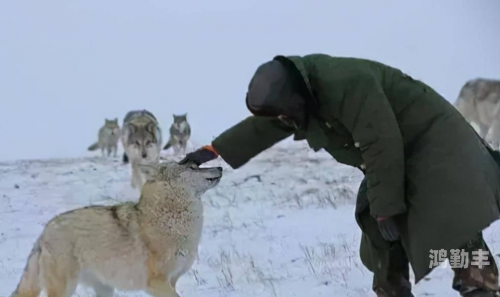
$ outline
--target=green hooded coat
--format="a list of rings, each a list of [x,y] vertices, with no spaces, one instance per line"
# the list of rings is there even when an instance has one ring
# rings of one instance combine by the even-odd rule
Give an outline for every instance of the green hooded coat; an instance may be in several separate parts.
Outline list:
[[[291,135],[297,140],[305,139],[314,151],[324,149],[341,163],[365,169],[371,216],[389,216],[405,213],[403,222],[399,225],[402,241],[417,282],[430,272],[430,250],[456,249],[494,221],[499,218],[500,170],[484,143],[456,109],[429,86],[405,74],[399,70],[376,62],[362,59],[333,57],[322,54],[313,54],[302,57],[294,56],[277,56],[276,59],[295,66],[302,76],[311,100],[308,125],[299,131],[293,131],[275,118],[251,116],[225,131],[213,141],[212,145],[223,159],[233,168],[239,168],[256,155]],[[362,261],[373,272],[373,259],[367,259],[366,244],[364,236],[361,245]]]

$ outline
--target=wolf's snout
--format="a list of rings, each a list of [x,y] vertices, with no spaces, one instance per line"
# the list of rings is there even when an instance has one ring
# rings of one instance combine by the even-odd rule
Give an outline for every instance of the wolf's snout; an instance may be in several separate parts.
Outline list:
[[[147,158],[147,153],[142,153],[142,158],[145,158],[143,159]]]
[[[224,171],[223,170],[222,167],[216,167],[216,169],[220,172]]]

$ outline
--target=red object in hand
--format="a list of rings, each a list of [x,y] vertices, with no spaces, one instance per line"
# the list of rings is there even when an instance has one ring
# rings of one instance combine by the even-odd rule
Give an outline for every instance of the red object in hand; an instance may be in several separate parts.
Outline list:
[[[206,145],[201,148],[200,148],[193,152],[186,154],[185,158],[178,162],[178,164],[182,165],[187,163],[192,162],[199,166],[200,165],[206,162],[213,160],[218,157],[218,154],[214,148],[210,145]]]
[[[386,220],[388,217],[377,217],[376,219],[378,222]]]
[[[218,157],[219,155],[218,153],[212,145],[205,145],[201,148],[204,149],[208,150],[212,152]]]

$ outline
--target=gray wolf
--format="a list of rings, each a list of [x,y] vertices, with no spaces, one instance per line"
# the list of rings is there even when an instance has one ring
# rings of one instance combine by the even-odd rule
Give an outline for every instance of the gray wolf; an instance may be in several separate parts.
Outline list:
[[[130,161],[132,169],[131,187],[135,188],[141,188],[145,181],[145,178],[138,168],[138,164],[155,164],[159,162],[162,140],[162,131],[155,116],[150,112],[146,110],[135,110],[127,113],[124,119],[122,130],[122,135],[121,139],[125,151],[123,157],[124,164]]]
[[[100,148],[102,155],[104,157],[106,149],[107,156],[110,156],[112,151],[115,158],[117,154],[118,144],[120,137],[121,133],[120,132],[120,127],[118,123],[118,119],[116,118],[112,120],[105,119],[104,125],[99,129],[98,136],[98,141],[87,148],[90,151],[94,151]]]
[[[478,233],[500,218],[500,169],[495,161],[495,151],[481,138],[453,105],[430,86],[396,68],[371,60],[349,57],[335,57],[324,54],[311,54],[303,56],[278,56],[258,67],[248,86],[246,101],[247,107],[253,115],[228,128],[209,143],[216,154],[204,148],[186,155],[187,161],[200,162],[219,156],[234,169],[240,168],[259,154],[283,140],[293,136],[295,140],[305,140],[313,151],[324,150],[340,163],[359,169],[367,179],[368,211],[362,212],[377,221],[394,222],[398,233],[387,237],[392,224],[377,224],[362,227],[361,245],[359,250],[364,266],[373,273],[374,284],[395,281],[386,296],[406,286],[397,282],[400,276],[409,281],[411,267],[416,285],[435,268],[430,266],[429,251],[443,249],[447,251],[458,249],[465,243],[476,237]],[[452,288],[471,297],[473,290],[498,290],[498,273],[490,263],[491,278],[485,279],[478,277],[473,288],[465,274],[460,274],[458,282],[463,284]],[[393,279],[393,273],[396,268],[402,272]],[[381,237],[386,244],[376,244]],[[394,237],[400,238],[391,242]]]
[[[48,222],[28,258],[26,266],[19,283],[11,297],[37,297],[44,289],[49,297],[67,297],[73,294],[78,284],[92,287],[98,297],[112,297],[115,289],[125,291],[142,290],[152,296],[161,296],[178,297],[176,286],[178,279],[190,269],[196,258],[203,225],[203,205],[201,197],[207,190],[217,185],[222,177],[222,167],[198,168],[195,164],[181,165],[174,162],[155,165],[141,165],[141,169],[148,178],[143,188],[138,203],[127,203],[110,206],[91,206],[77,209],[58,215]]]
[[[187,120],[187,113],[180,115],[173,115],[174,121],[170,128],[170,138],[166,145],[165,145],[163,149],[166,150],[173,146],[174,154],[178,154],[182,149],[182,154],[186,153],[187,140],[188,141],[191,135],[191,129],[189,124]]]
[[[479,135],[484,139],[491,144],[494,149],[498,149],[500,142],[500,80],[487,79],[483,78],[478,78],[467,81],[461,89],[458,98],[455,102],[454,105],[469,123],[473,123],[479,126]]]

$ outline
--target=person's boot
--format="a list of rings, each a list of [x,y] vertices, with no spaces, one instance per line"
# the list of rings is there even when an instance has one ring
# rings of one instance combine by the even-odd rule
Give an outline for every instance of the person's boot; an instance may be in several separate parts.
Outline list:
[[[489,297],[500,296],[500,287],[498,283],[499,273],[496,261],[483,238],[482,232],[479,232],[476,236],[471,239],[462,246],[461,250],[469,254],[473,253],[480,250],[487,253],[487,259],[481,259],[482,264],[480,265],[472,261],[473,257],[467,257],[465,265],[459,265],[459,267],[451,267],[454,272],[454,277],[452,283],[452,288],[461,294],[459,296],[474,297]]]
[[[403,292],[399,292],[402,294],[400,295],[391,295],[384,292],[384,291],[380,289],[375,292],[377,297],[415,297],[411,292],[410,290],[406,290]],[[492,295],[490,296],[495,296],[496,297],[496,295]],[[489,297],[489,295],[487,295],[488,297]],[[476,297],[475,295],[474,297]],[[482,295],[481,297],[483,297]]]
[[[410,283],[405,280],[403,280],[400,286],[384,286],[386,287],[385,291],[380,285],[376,284],[374,287],[374,292],[376,293],[377,297],[414,297],[414,296],[411,291],[411,287]]]

